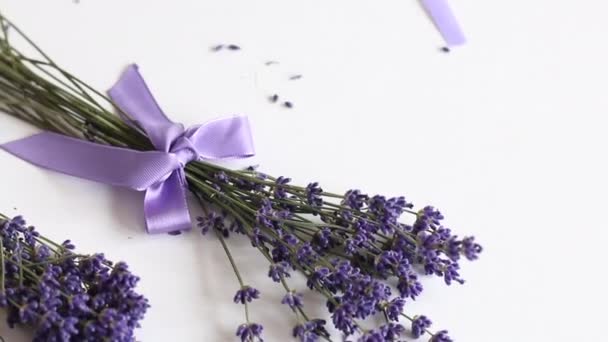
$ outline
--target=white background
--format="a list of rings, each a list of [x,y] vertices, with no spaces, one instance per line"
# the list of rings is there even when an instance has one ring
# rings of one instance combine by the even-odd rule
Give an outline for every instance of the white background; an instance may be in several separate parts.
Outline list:
[[[486,246],[481,261],[463,266],[466,285],[447,288],[437,279],[425,279],[426,295],[407,307],[409,313],[425,313],[460,342],[501,341],[599,341],[605,338],[607,295],[605,251],[608,237],[605,215],[607,202],[606,130],[608,67],[606,1],[491,1],[451,0],[470,42],[447,55],[438,51],[442,40],[415,0],[354,1],[350,0],[216,0],[212,1],[82,0],[78,5],[68,0],[3,0],[0,8],[62,65],[101,90],[109,88],[127,63],[137,62],[163,108],[174,119],[190,125],[228,114],[248,114],[254,126],[258,154],[252,162],[275,175],[288,175],[301,184],[316,179],[327,189],[342,191],[355,187],[373,193],[405,195],[419,206],[431,203],[444,211],[448,225],[460,234],[474,234]],[[146,235],[142,227],[142,195],[49,172],[32,166],[5,153],[0,153],[0,210],[8,215],[21,213],[46,234],[58,239],[71,238],[83,252],[104,251],[111,259],[127,261],[142,279],[140,288],[153,305],[137,336],[140,341],[232,341],[235,327],[243,321],[242,307],[231,302],[237,284],[217,240],[194,232],[179,237]],[[282,292],[266,278],[267,264],[246,241],[235,239],[230,243],[247,281],[263,290],[263,299],[253,305],[253,319],[265,325],[266,341],[288,341],[294,318],[278,303]],[[0,143],[36,131],[8,117],[0,116]],[[291,111],[269,103],[265,97],[275,92],[296,104]],[[244,48],[239,52],[209,53],[210,45],[235,42]],[[7,342],[25,341],[27,335],[0,325],[0,333]],[[307,302],[313,313],[323,316],[324,308],[314,297]],[[294,72],[305,76],[297,82],[285,79]],[[282,62],[269,68],[262,64],[270,59]]]

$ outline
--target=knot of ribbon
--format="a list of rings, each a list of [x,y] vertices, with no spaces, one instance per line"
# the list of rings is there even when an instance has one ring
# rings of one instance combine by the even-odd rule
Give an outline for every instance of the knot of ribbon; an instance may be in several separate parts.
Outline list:
[[[49,132],[45,132],[1,145],[2,149],[35,165],[81,178],[140,191],[145,191],[144,211],[147,233],[161,233],[191,229],[191,221],[186,199],[186,180],[184,166],[193,160],[215,160],[251,157],[254,153],[252,135],[247,117],[241,116],[222,118],[185,129],[183,125],[169,120],[157,103],[135,65],[130,65],[108,93],[114,104],[131,119],[123,118],[126,122],[136,125],[144,131],[156,149],[155,151],[140,151],[94,143]]]

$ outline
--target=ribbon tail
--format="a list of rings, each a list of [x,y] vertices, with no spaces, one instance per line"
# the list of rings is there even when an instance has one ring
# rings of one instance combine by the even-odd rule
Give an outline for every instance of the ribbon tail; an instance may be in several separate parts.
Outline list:
[[[202,159],[215,159],[244,158],[253,156],[255,153],[250,125],[246,116],[236,116],[238,117],[224,118],[214,120],[189,130],[185,133],[197,150]]]
[[[44,168],[85,179],[102,183],[143,191],[164,177],[168,176],[176,169],[180,167],[179,161],[172,154],[156,151],[149,151],[143,152],[98,144],[49,132],[44,132],[25,138],[0,145],[0,148],[24,160]]]
[[[131,63],[121,75],[119,79],[108,92],[109,96],[117,107],[129,116],[132,122],[134,122],[146,132],[150,140],[158,150],[165,151],[169,151],[171,143],[185,131],[183,125],[174,123],[164,114],[138,70],[138,66]]]
[[[463,45],[466,41],[464,34],[447,0],[421,0],[422,4],[446,42],[450,46]]]
[[[144,202],[144,209],[146,224],[146,229],[148,233],[153,234],[166,233],[174,231],[188,230],[192,228],[186,197],[186,190],[183,184],[181,170],[175,170],[168,179],[163,182],[151,186],[146,192]]]

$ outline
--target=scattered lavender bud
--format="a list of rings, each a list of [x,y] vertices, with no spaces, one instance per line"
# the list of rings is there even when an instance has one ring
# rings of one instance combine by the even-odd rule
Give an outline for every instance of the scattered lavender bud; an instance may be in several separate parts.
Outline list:
[[[216,52],[222,50],[224,47],[224,45],[220,45],[222,44],[214,46],[211,49],[211,50]]]
[[[275,103],[278,101],[279,97],[277,94],[275,94],[269,97],[270,102]]]
[[[295,75],[291,75],[293,76],[289,77],[289,80],[297,80],[302,78],[303,76],[301,74],[297,74]]]
[[[266,67],[267,66],[279,64],[279,62],[278,61],[274,61],[273,60],[265,62]]]
[[[291,102],[287,101],[286,100],[283,104],[284,107],[289,108],[293,108],[293,104]]]
[[[172,231],[168,233],[169,235],[174,236],[181,235],[182,233],[182,232],[178,230],[179,231]]]
[[[231,44],[226,47],[230,50],[236,51],[242,49],[237,45]]]
[[[440,50],[445,53],[449,53],[451,51],[449,47],[445,46],[440,49]]]

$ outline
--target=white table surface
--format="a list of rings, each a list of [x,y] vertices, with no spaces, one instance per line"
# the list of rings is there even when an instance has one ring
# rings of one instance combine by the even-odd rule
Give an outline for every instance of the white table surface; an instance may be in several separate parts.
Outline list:
[[[406,196],[420,206],[432,203],[445,213],[448,225],[460,234],[475,234],[486,249],[480,261],[462,267],[466,285],[446,288],[439,279],[425,279],[426,293],[418,302],[407,305],[409,312],[427,314],[459,342],[566,341],[599,341],[608,322],[605,266],[608,231],[604,218],[608,201],[606,150],[608,63],[606,1],[491,1],[451,0],[470,42],[448,54],[438,52],[442,40],[415,0],[356,1],[350,0],[216,0],[212,1],[82,0],[77,4],[69,0],[2,0],[0,9],[64,66],[103,91],[110,86],[127,63],[137,62],[163,108],[174,120],[193,125],[221,115],[248,114],[254,124],[257,155],[252,161],[274,175],[288,175],[301,184],[316,179],[327,189],[342,191],[355,187],[373,193]],[[83,252],[103,251],[113,260],[126,260],[142,279],[140,288],[153,305],[137,334],[139,341],[233,341],[236,326],[244,320],[242,307],[231,302],[237,284],[217,239],[194,232],[180,236],[147,236],[142,227],[142,195],[41,170],[5,153],[0,153],[0,212],[23,215],[41,231],[59,240],[70,237]],[[288,341],[294,318],[278,303],[282,292],[266,276],[267,264],[245,240],[235,239],[230,242],[245,278],[263,291],[263,298],[252,306],[252,319],[264,324],[266,341]],[[36,131],[6,116],[0,116],[0,143]],[[291,111],[269,103],[265,97],[275,92],[296,104]],[[8,342],[26,341],[28,335],[1,325],[0,334]],[[239,52],[210,53],[210,45],[235,42],[244,48]],[[325,308],[313,297],[308,302],[320,304],[312,312],[324,316]],[[286,81],[293,72],[305,76],[299,81]],[[264,61],[277,59],[282,64],[266,68]]]

